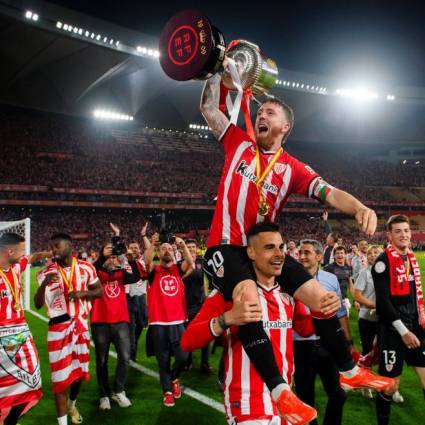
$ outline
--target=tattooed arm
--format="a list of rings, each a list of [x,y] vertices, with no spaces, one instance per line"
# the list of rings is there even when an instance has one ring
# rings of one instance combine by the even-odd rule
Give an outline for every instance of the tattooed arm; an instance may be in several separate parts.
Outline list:
[[[219,139],[229,124],[229,120],[223,112],[219,108],[220,87],[221,75],[218,73],[206,81],[202,94],[200,108],[201,112],[216,138]]]

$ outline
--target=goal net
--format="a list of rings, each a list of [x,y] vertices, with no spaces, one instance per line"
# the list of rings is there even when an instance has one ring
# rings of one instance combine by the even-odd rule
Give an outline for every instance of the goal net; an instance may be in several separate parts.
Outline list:
[[[25,255],[30,255],[30,246],[31,242],[30,240],[31,230],[30,232],[31,220],[28,218],[22,220],[16,221],[0,221],[0,235],[6,232],[11,232],[19,234],[25,238]],[[23,286],[23,301],[25,310],[30,308],[30,266],[28,265],[24,273]]]

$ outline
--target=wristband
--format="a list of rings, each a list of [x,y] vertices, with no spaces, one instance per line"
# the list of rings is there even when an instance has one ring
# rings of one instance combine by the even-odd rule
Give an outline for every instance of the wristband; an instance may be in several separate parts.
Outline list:
[[[409,330],[404,324],[401,319],[399,319],[394,321],[393,320],[392,324],[397,331],[400,335],[401,336],[403,336],[410,332]]]
[[[219,325],[223,330],[224,331],[229,328],[229,326],[226,322],[224,318],[224,314],[221,314],[218,318],[218,323]]]
[[[220,335],[217,334],[214,330],[214,325],[216,322],[216,318],[214,318],[210,320],[209,325],[210,330],[211,334],[215,337],[219,337]]]
[[[146,237],[146,234],[144,234],[140,236],[143,238]]]

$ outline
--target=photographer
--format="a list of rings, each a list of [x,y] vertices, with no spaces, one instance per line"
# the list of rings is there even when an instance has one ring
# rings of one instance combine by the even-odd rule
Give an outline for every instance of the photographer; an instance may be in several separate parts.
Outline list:
[[[175,263],[174,253],[169,235],[162,235],[155,234],[152,238],[152,245],[145,251],[145,262],[149,275],[147,293],[149,326],[147,337],[147,347],[148,355],[155,355],[159,366],[160,379],[164,394],[163,404],[168,407],[175,406],[175,399],[181,398],[181,390],[178,377],[187,362],[187,353],[183,352],[180,346],[180,341],[184,328],[184,324],[187,320],[185,289],[182,279],[183,272],[180,266]],[[175,243],[182,251],[184,260],[188,263],[190,268],[194,268],[193,260],[182,238],[175,237]],[[159,250],[159,265],[152,264],[155,249]],[[170,370],[170,359],[173,354],[176,362]]]
[[[91,313],[91,326],[93,339],[95,344],[96,360],[96,371],[100,394],[99,410],[107,410],[111,409],[109,396],[116,401],[120,407],[128,407],[132,404],[127,397],[124,388],[127,376],[130,351],[129,317],[124,285],[138,282],[140,278],[139,270],[136,261],[128,261],[133,273],[127,272],[121,265],[120,258],[126,251],[126,247],[119,239],[119,228],[111,223],[111,227],[114,233],[111,243],[106,244],[100,252],[99,257],[93,265],[96,270],[103,289],[103,296],[94,301]],[[118,357],[112,396],[108,382],[108,356],[111,342],[115,347]]]

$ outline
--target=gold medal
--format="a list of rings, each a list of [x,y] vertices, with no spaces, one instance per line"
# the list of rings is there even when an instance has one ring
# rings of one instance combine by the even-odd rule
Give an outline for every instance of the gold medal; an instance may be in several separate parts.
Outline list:
[[[8,286],[14,302],[13,307],[12,307],[15,312],[17,312],[21,311],[21,305],[19,301],[19,298],[18,279],[13,269],[14,268],[11,268],[11,272],[13,280],[13,284],[9,280],[3,270],[0,270],[0,277],[5,281]]]
[[[263,201],[264,202],[259,202],[258,207],[258,212],[261,216],[265,216],[269,213],[270,207],[267,202]]]
[[[261,173],[260,155],[260,151],[257,145],[256,152],[256,183],[258,195],[258,211],[259,215],[264,216],[268,215],[270,210],[270,206],[265,199],[265,197],[262,192],[263,183],[274,165],[279,158],[283,151],[280,147],[269,162],[265,170]]]

